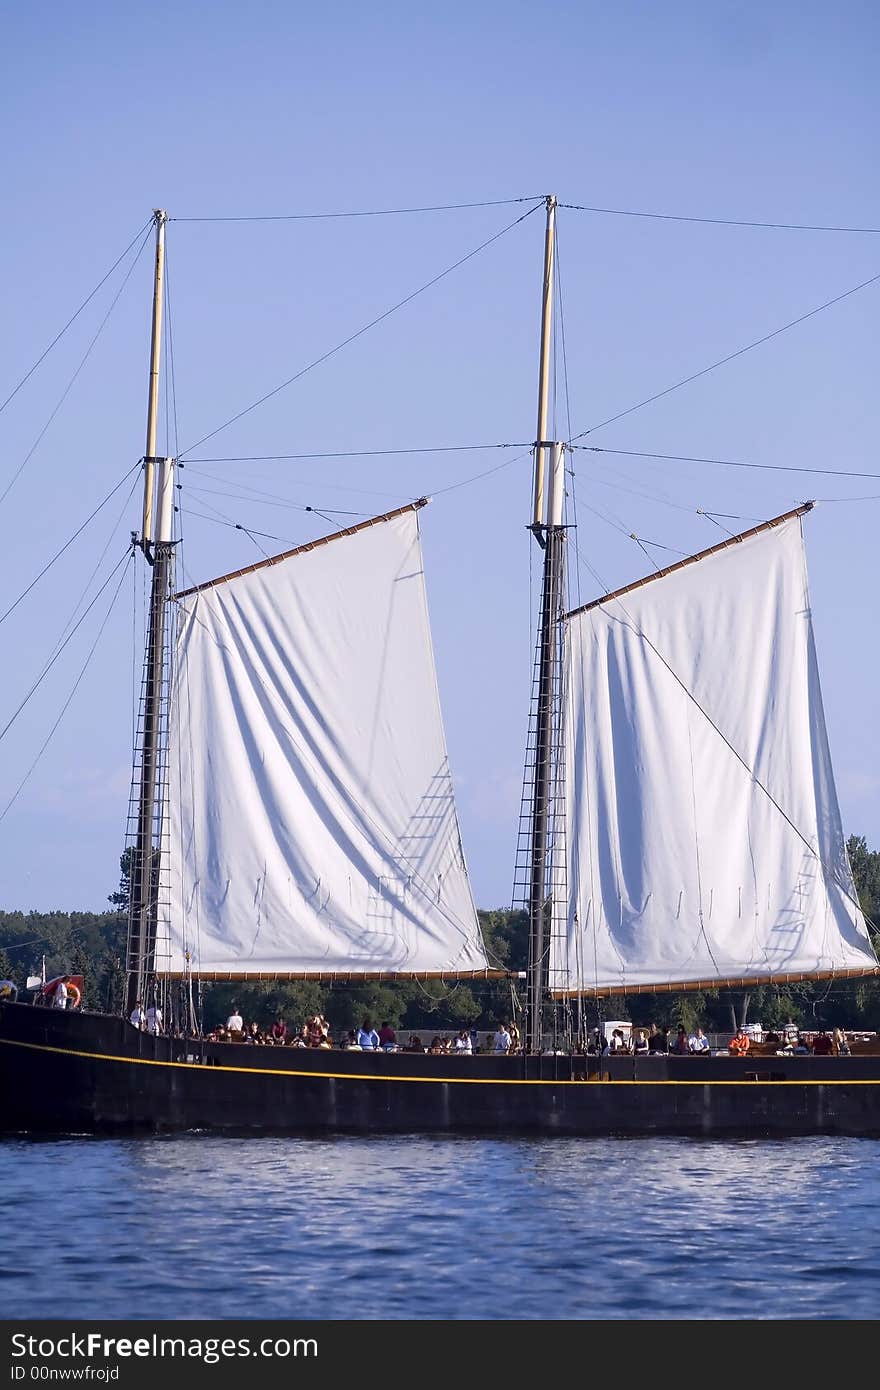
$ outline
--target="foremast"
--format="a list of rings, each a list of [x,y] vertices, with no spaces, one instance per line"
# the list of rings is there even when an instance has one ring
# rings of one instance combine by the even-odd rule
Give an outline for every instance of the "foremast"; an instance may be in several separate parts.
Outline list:
[[[531,770],[531,810],[528,851],[529,948],[526,1008],[526,1049],[530,1052],[542,1052],[549,949],[549,915],[552,910],[552,833],[558,698],[559,621],[564,607],[564,444],[548,439],[548,426],[553,304],[556,198],[552,194],[546,198],[546,224],[543,275],[537,423],[534,451],[534,486],[533,513],[530,529],[543,551],[542,593],[537,647],[534,761]]]
[[[154,212],[156,239],[144,476],[143,524],[138,544],[151,568],[151,580],[144,678],[139,762],[135,771],[137,815],[135,834],[130,853],[129,876],[130,889],[126,970],[127,974],[126,1007],[129,1013],[139,1000],[145,1007],[154,977],[161,830],[160,755],[162,732],[162,699],[165,676],[166,612],[171,580],[174,459],[156,457],[162,333],[166,211],[159,209]]]

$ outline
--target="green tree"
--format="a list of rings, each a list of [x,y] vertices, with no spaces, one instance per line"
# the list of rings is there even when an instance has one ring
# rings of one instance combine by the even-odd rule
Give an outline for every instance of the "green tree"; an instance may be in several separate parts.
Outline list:
[[[132,850],[130,846],[125,849],[120,858],[120,879],[117,889],[108,896],[108,902],[116,909],[127,914],[129,906],[131,891],[131,872]]]
[[[860,903],[865,915],[880,928],[880,852],[868,850],[865,837],[852,835],[847,842],[847,850]]]

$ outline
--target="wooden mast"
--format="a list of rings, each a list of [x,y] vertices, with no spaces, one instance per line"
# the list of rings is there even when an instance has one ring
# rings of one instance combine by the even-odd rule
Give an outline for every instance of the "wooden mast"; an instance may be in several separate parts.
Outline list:
[[[143,717],[140,754],[137,825],[129,872],[130,890],[128,933],[126,1006],[129,1013],[138,1001],[145,1007],[154,971],[158,884],[157,802],[166,615],[172,551],[171,536],[173,510],[173,460],[156,457],[162,326],[163,285],[166,212],[155,210],[156,246],[144,478],[143,529],[139,544],[152,568],[152,575],[143,694]],[[158,489],[156,482],[156,464],[159,468]]]
[[[526,1051],[539,1054],[543,1046],[543,1008],[546,989],[546,970],[549,939],[546,919],[550,841],[550,806],[553,782],[553,741],[556,688],[557,623],[560,608],[563,555],[562,513],[564,490],[563,446],[547,439],[552,331],[553,280],[556,199],[552,194],[546,198],[547,217],[544,255],[533,517],[530,529],[545,552],[538,650],[537,697],[529,860],[529,946],[526,1011]],[[549,497],[547,485],[548,458],[550,463]]]

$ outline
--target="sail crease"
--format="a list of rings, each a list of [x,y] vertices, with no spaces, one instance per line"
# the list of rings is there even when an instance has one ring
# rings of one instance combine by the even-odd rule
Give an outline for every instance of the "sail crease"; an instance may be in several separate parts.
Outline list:
[[[747,977],[760,979],[877,967],[848,864],[834,783],[817,670],[800,517],[795,516],[627,592],[625,606],[618,597],[569,615],[566,621],[566,804],[570,894],[568,932],[551,962],[551,988],[595,990]],[[579,964],[590,957],[595,962],[587,977]]]
[[[487,966],[464,860],[439,704],[416,513],[408,510],[334,541],[189,594],[182,599],[171,720],[171,764],[179,770],[170,808],[171,909],[160,924],[170,951],[169,971],[277,973],[467,972]]]

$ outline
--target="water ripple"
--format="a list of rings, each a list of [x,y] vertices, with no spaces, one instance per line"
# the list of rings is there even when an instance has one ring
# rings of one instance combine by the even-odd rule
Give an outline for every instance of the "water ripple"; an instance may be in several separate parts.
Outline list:
[[[0,1144],[0,1221],[21,1234],[0,1273],[1,1317],[226,1318],[248,1316],[338,1319],[862,1319],[875,1317],[880,1278],[876,1255],[880,1224],[870,1173],[880,1153],[878,1141],[823,1138],[781,1141],[433,1139],[424,1137],[243,1140],[192,1136],[134,1141],[7,1141]],[[32,1237],[61,1214],[67,1248]],[[366,1279],[376,1297],[360,1297]]]

